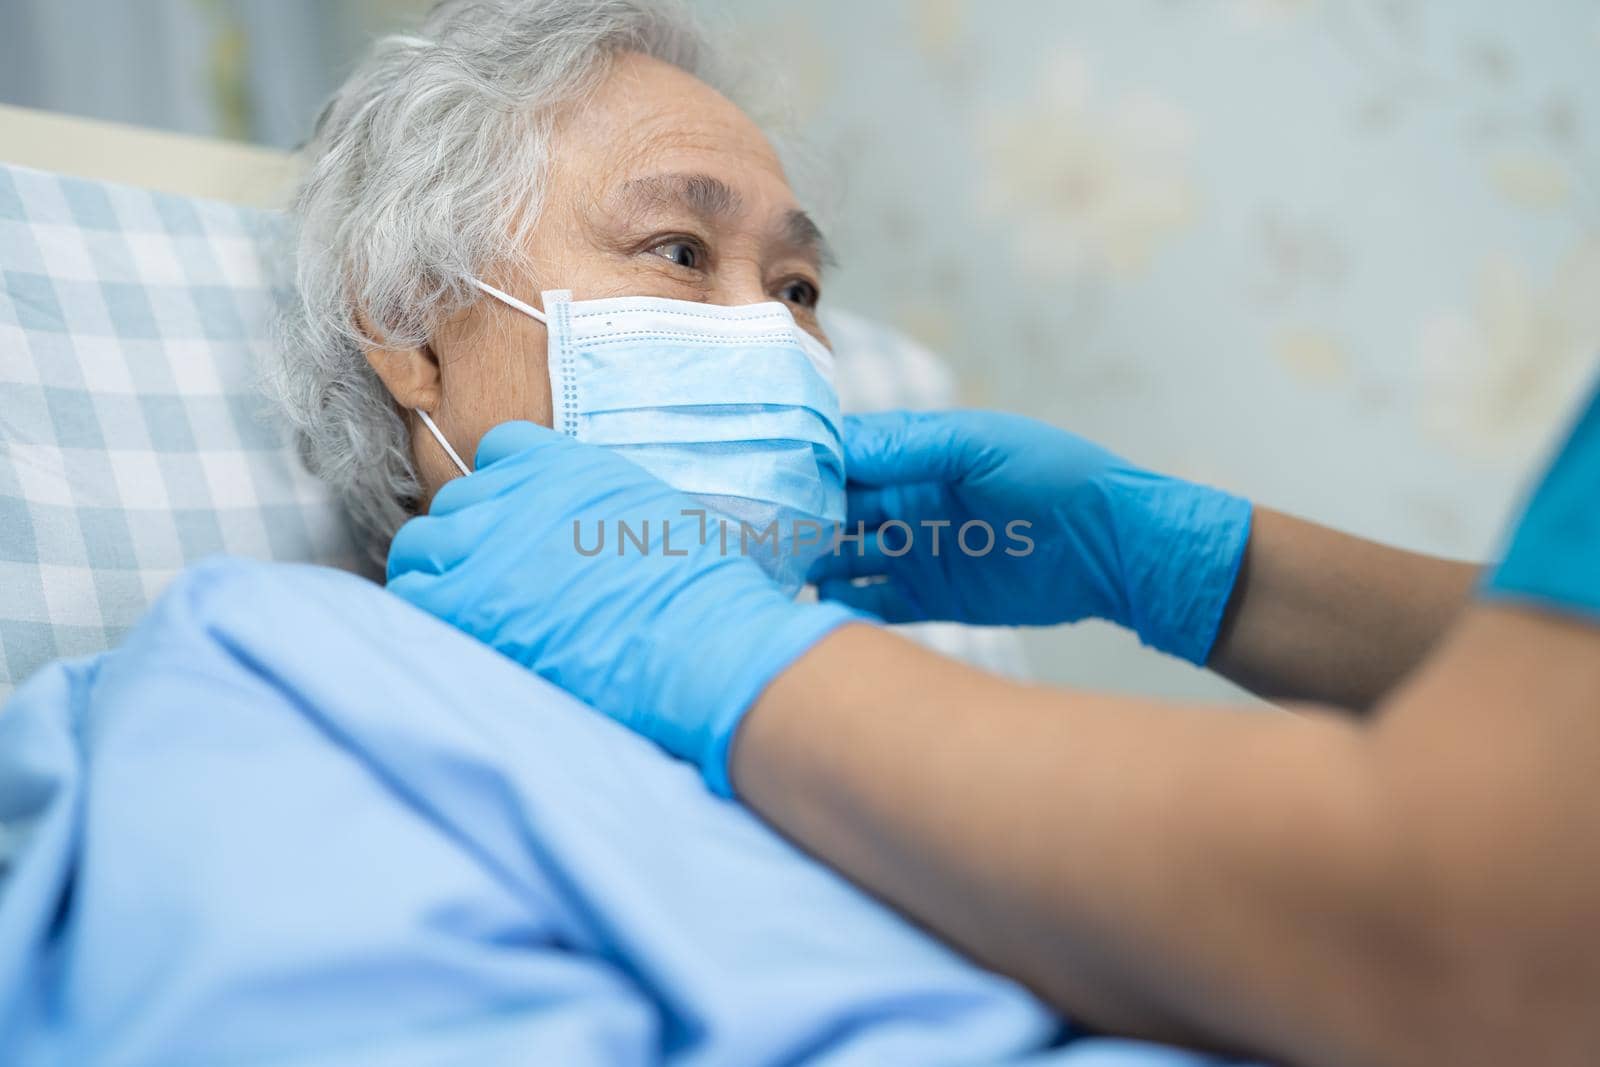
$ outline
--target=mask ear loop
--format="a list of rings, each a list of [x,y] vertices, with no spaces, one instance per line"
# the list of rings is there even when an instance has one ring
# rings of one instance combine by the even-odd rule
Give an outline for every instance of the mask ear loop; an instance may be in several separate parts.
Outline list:
[[[544,313],[511,295],[476,278],[471,278],[472,283],[479,289],[509,306],[526,314],[542,323],[547,323],[547,318]],[[421,409],[414,409],[415,413],[463,475],[469,475],[471,471],[438,428],[427,412]]]
[[[461,458],[441,432],[426,411],[419,409],[414,409],[416,415],[420,418],[427,429],[440,445],[463,475],[469,475],[471,472]]]
[[[548,323],[547,316],[541,311],[511,295],[474,277],[471,282],[479,289],[515,309],[531,317],[544,324]]]

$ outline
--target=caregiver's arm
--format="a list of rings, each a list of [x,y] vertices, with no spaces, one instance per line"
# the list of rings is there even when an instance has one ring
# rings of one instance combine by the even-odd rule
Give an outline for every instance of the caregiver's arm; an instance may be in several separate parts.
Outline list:
[[[1299,715],[1182,706],[1013,685],[937,657],[887,633],[860,625],[836,631],[772,684],[740,727],[731,764],[739,794],[798,842],[992,965],[1023,979],[1070,1015],[1106,1029],[1229,1048],[1310,1065],[1592,1063],[1600,1033],[1600,776],[1600,629],[1503,607],[1469,610],[1422,671],[1366,724],[1315,712]]]
[[[1425,658],[1465,606],[1480,568],[1384,546],[1258,506],[1255,510],[1249,542],[1231,602],[1207,666],[1256,693],[1271,699],[1309,699],[1360,711],[1372,707]]]

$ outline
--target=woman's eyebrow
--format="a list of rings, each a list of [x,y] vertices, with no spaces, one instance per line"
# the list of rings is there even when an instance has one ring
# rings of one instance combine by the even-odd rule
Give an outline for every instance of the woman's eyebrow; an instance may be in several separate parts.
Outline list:
[[[664,173],[630,179],[621,186],[616,196],[616,208],[636,217],[647,212],[668,209],[684,210],[707,223],[736,217],[743,210],[743,202],[738,192],[721,179],[704,173]],[[815,221],[804,210],[792,209],[786,212],[774,235],[775,240],[786,248],[822,266],[834,264],[835,260],[832,250]]]
[[[816,222],[804,210],[792,209],[786,213],[778,232],[779,242],[811,260],[819,267],[835,265],[836,259],[832,249]]]
[[[621,186],[618,196],[622,206],[638,212],[671,207],[682,208],[708,222],[737,215],[743,206],[739,194],[722,180],[710,175],[689,173],[670,173],[645,176],[629,180]]]

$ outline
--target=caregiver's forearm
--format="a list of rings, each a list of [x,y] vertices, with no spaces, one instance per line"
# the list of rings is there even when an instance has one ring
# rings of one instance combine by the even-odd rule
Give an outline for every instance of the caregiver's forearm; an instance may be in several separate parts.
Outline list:
[[[1263,1027],[1295,1027],[1301,1006],[1283,997],[1291,989],[1334,1012],[1349,999],[1338,975],[1325,973],[1349,953],[1347,924],[1308,922],[1320,909],[1314,899],[1299,899],[1299,881],[1312,869],[1330,872],[1308,887],[1318,894],[1373,891],[1360,883],[1381,866],[1363,829],[1363,799],[1349,785],[1359,739],[1351,723],[1268,713],[1192,709],[1013,685],[933,655],[883,631],[852,626],[836,633],[774,682],[737,734],[732,769],[739,794],[787,835],[995,968],[1020,978],[1074,1018],[1111,1031],[1197,1045],[1219,1045],[1218,1016],[1247,993]],[[1277,906],[1264,906],[1262,887],[1281,880],[1284,867],[1296,872]],[[1227,988],[1216,976],[1229,968],[1255,972],[1240,988]]]
[[[1240,579],[1208,666],[1254,692],[1273,700],[1308,700],[1362,712],[1374,705],[1424,659],[1467,602],[1479,568],[1391,548],[1258,507]]]
[[[1104,1029],[1321,1065],[1505,1062],[1506,1049],[1544,1038],[1571,1043],[1589,1014],[1581,998],[1598,992],[1593,974],[1563,978],[1546,970],[1552,942],[1581,966],[1595,948],[1588,900],[1600,898],[1592,836],[1600,840],[1600,802],[1585,766],[1600,734],[1600,718],[1581,739],[1549,737],[1532,722],[1548,706],[1573,722],[1600,697],[1600,659],[1581,637],[1474,630],[1452,653],[1437,685],[1425,686],[1389,732],[1341,717],[1178,706],[1017,686],[974,671],[869,627],[843,628],[777,679],[747,717],[734,746],[733,773],[740,794],[777,827],[832,865],[1000,971],[1019,977],[1072,1017]],[[1475,669],[1513,680],[1526,705],[1507,706],[1505,686],[1487,686]],[[1438,740],[1458,715],[1474,715],[1472,730]],[[1427,770],[1432,754],[1448,750],[1444,766]]]

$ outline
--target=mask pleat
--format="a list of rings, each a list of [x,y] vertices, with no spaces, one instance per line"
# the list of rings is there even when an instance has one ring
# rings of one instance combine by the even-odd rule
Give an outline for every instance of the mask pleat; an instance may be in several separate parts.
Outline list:
[[[635,347],[581,348],[573,354],[582,412],[739,405],[808,407],[837,422],[838,402],[830,381],[822,377],[804,351],[791,343],[763,347],[651,343]]]
[[[845,475],[840,413],[830,351],[796,324],[786,305],[771,302],[734,308],[642,296],[573,302],[566,291],[546,291],[541,297],[549,328],[548,354],[554,424],[579,439],[615,450],[732,523],[726,545],[739,552],[743,524],[762,534],[777,523],[776,551],[770,546],[750,554],[781,586],[797,592],[811,562],[825,551],[845,513]]]

